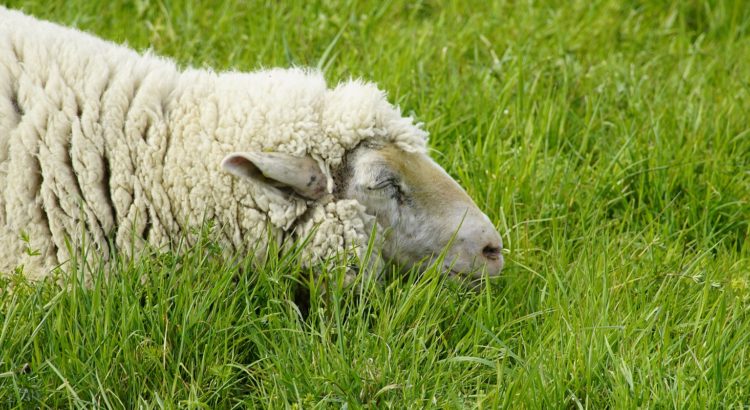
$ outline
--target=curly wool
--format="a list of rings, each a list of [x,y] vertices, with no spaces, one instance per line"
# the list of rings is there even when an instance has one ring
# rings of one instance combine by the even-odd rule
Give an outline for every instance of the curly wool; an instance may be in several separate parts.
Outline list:
[[[149,54],[143,55],[76,30],[46,22],[0,7],[0,256],[0,272],[8,272],[21,264],[30,278],[37,279],[71,258],[70,251],[91,247],[103,256],[111,253],[110,244],[124,252],[147,245],[162,247],[209,219],[217,222],[219,240],[228,252],[265,252],[269,238],[310,238],[303,255],[310,264],[366,241],[372,221],[357,201],[334,199],[332,195],[315,202],[284,196],[262,184],[234,178],[220,169],[221,160],[232,151],[271,151],[315,158],[328,178],[328,191],[333,191],[332,170],[342,163],[346,152],[364,140],[373,139],[395,143],[406,151],[425,151],[426,132],[387,101],[384,93],[371,84],[351,79],[329,90],[321,73],[302,69],[274,69],[248,73],[188,69],[181,72],[172,61]]]

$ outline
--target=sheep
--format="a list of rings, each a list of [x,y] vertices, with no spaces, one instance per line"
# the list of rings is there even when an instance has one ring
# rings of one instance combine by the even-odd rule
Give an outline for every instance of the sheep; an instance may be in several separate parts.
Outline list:
[[[147,52],[142,54],[90,35],[0,7],[0,272],[9,272],[20,265],[29,279],[41,279],[86,247],[105,257],[115,250],[130,255],[146,246],[168,248],[176,237],[193,235],[194,228],[209,219],[215,222],[219,242],[228,254],[253,252],[262,258],[272,237],[281,244],[307,240],[301,257],[307,266],[319,263],[349,249],[361,250],[375,231],[384,257],[407,268],[417,263],[442,260],[449,275],[475,277],[483,272],[496,276],[503,267],[502,240],[490,220],[452,178],[427,155],[427,131],[387,101],[385,93],[372,84],[353,79],[329,88],[320,72],[304,68],[269,69],[252,72],[216,72],[205,69],[179,69],[174,62]],[[446,248],[444,260],[437,257]]]

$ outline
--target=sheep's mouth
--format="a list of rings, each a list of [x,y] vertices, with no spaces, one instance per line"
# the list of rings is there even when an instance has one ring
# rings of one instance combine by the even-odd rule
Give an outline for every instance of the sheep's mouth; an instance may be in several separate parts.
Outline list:
[[[446,271],[446,274],[449,279],[457,282],[470,289],[472,289],[476,287],[478,283],[482,282],[483,274],[482,276],[481,271],[477,272],[465,272],[452,269]]]
[[[482,290],[484,286],[483,276],[481,275],[481,271],[477,272],[463,272],[452,269],[446,270],[446,273],[448,278],[461,286],[465,289],[469,291],[478,292]]]
[[[444,271],[448,278],[461,283],[461,284],[469,289],[475,290],[481,288],[486,279],[490,282],[495,282],[499,276],[489,276],[481,269],[477,269],[469,271],[460,271],[448,267],[444,267]]]
[[[449,277],[464,280],[478,280],[483,277],[483,273],[481,269],[477,269],[469,271],[460,271],[447,266],[446,265],[443,269]]]

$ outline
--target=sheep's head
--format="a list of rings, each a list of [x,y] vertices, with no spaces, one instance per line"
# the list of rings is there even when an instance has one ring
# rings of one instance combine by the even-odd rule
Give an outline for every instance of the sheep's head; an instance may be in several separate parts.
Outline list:
[[[503,269],[502,242],[500,236],[489,219],[458,184],[426,154],[405,151],[393,144],[370,144],[362,143],[347,154],[345,161],[334,174],[335,195],[340,199],[355,199],[366,208],[366,212],[376,218],[384,238],[382,252],[384,257],[406,268],[422,262],[434,262],[444,250],[443,266],[450,275],[471,279],[475,279],[485,272],[493,277]],[[316,200],[325,196],[327,178],[313,159],[272,153],[237,153],[228,155],[223,164],[224,168],[236,175],[264,179],[271,184],[288,188],[295,194],[308,199]]]

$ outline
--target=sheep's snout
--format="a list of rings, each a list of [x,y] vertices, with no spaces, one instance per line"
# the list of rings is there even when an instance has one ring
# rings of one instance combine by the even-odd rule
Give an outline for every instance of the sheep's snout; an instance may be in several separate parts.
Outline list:
[[[465,218],[457,234],[447,262],[452,264],[452,270],[463,275],[479,276],[485,273],[489,276],[498,276],[504,267],[504,259],[502,253],[503,246],[501,238],[489,219],[483,213],[472,218]]]
[[[492,276],[496,276],[500,274],[504,266],[504,258],[501,252],[502,247],[496,245],[488,246],[492,250],[488,252],[486,251],[487,247],[483,250],[482,254],[484,257],[488,275]]]
[[[487,271],[488,275],[495,276],[500,273],[504,266],[504,259],[502,253],[502,245],[498,242],[493,242],[482,248],[481,255]]]
[[[493,261],[502,258],[501,252],[502,248],[498,245],[492,244],[488,244],[482,249],[482,253],[485,258]]]

